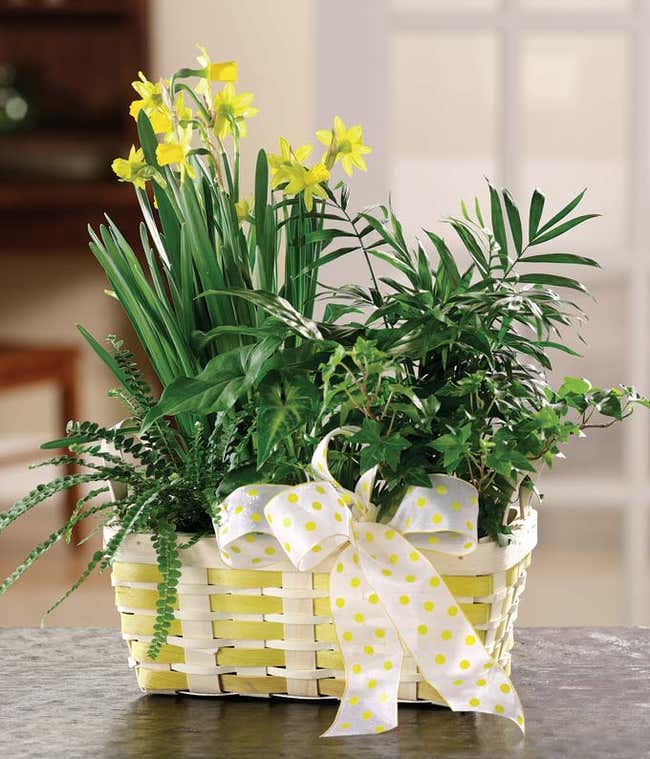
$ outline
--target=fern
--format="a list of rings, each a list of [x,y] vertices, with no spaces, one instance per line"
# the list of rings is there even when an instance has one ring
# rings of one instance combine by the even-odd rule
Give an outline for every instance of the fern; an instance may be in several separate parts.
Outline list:
[[[158,597],[156,603],[156,619],[154,625],[154,634],[148,650],[148,657],[152,659],[156,658],[162,646],[166,641],[169,630],[174,619],[174,607],[177,596],[176,592],[180,574],[181,565],[176,540],[176,534],[173,524],[165,519],[160,519],[153,543],[156,553],[161,579],[158,585]]]

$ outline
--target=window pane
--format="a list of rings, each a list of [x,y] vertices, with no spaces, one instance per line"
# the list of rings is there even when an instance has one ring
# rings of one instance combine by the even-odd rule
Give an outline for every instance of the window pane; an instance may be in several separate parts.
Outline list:
[[[568,195],[586,185],[590,188],[584,203],[589,209],[603,212],[603,218],[575,233],[571,238],[580,244],[602,249],[609,248],[611,255],[620,258],[627,242],[625,213],[626,203],[625,191],[627,179],[625,174],[626,140],[628,125],[628,62],[625,36],[616,33],[586,34],[543,34],[526,36],[523,41],[522,100],[523,112],[522,159],[522,176],[525,188],[541,187],[556,206],[566,200]]]
[[[492,33],[405,33],[395,35],[392,48],[392,63],[391,180],[394,204],[409,231],[414,232],[424,225],[430,227],[441,217],[458,212],[460,199],[484,191],[484,176],[495,174],[495,158],[497,91],[497,43]]]

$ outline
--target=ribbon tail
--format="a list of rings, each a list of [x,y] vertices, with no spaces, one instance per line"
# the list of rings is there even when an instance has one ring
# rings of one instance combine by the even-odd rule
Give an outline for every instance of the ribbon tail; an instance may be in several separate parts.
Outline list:
[[[379,598],[367,581],[359,565],[358,553],[353,546],[348,546],[338,557],[330,575],[330,596],[334,621],[345,668],[345,687],[336,716],[331,726],[321,737],[334,737],[380,733],[397,727],[397,702],[400,674],[403,655],[398,635]]]
[[[366,534],[366,543],[361,537],[359,554],[363,571],[379,597],[392,624],[415,660],[424,679],[436,689],[452,710],[483,712],[509,718],[524,731],[524,718],[518,694],[506,673],[488,653],[480,638],[435,568],[411,543],[398,533],[384,525],[376,524]],[[405,579],[396,593],[395,576]]]

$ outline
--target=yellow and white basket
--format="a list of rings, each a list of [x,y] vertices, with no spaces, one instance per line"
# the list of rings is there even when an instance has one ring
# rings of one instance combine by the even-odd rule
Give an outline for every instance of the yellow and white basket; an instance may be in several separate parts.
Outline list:
[[[141,690],[148,693],[185,693],[205,695],[240,694],[259,696],[275,695],[304,698],[341,697],[345,685],[342,659],[330,610],[329,585],[332,559],[327,560],[313,572],[298,572],[286,559],[260,570],[233,570],[222,563],[214,538],[205,538],[181,552],[182,567],[175,615],[170,634],[156,661],[147,659],[147,649],[152,635],[159,577],[151,535],[131,535],[120,548],[111,572],[123,637],[128,642],[130,658]],[[513,541],[505,548],[488,538],[482,539],[473,553],[461,558],[430,551],[422,551],[441,575],[489,653],[509,674],[514,625],[532,551],[537,541],[537,514],[529,508],[525,517],[511,523]],[[446,703],[437,691],[422,678],[412,657],[405,650],[398,694],[400,700]],[[105,530],[105,542],[113,532]],[[179,536],[179,542],[185,542],[188,536]]]

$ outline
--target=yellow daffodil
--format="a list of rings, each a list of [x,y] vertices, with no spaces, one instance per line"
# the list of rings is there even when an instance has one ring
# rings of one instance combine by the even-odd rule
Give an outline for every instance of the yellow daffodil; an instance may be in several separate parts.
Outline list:
[[[252,194],[249,199],[243,198],[235,203],[235,207],[237,215],[238,220],[240,224],[251,219],[251,210],[253,202]]]
[[[161,83],[155,83],[148,81],[142,72],[139,72],[140,79],[132,83],[132,87],[140,96],[141,100],[134,100],[130,106],[130,114],[136,121],[141,110],[145,112],[151,121],[152,127],[155,133],[166,133],[170,131],[172,127],[172,123],[171,116],[167,107],[164,102],[161,89]]]
[[[271,171],[271,186],[275,187],[289,180],[285,170],[295,164],[302,164],[308,158],[312,151],[312,145],[308,144],[303,145],[293,150],[288,142],[285,138],[281,137],[279,141],[280,154],[268,154],[268,160]]]
[[[213,62],[210,58],[205,48],[198,44],[197,46],[201,54],[196,58],[201,68],[201,77],[195,88],[196,92],[207,97],[211,96],[210,82],[236,82],[238,74],[237,69],[237,64],[235,61]]]
[[[352,175],[353,166],[365,172],[367,168],[363,155],[371,152],[371,148],[363,144],[362,126],[356,125],[347,128],[341,117],[335,116],[334,121],[334,130],[319,130],[316,134],[319,141],[329,147],[323,162],[330,170],[336,161],[340,160],[343,168],[347,175]]]
[[[131,146],[128,158],[116,158],[112,163],[112,168],[120,182],[129,182],[144,190],[146,182],[152,178],[155,170],[146,163],[142,149],[136,149],[135,146]]]
[[[193,118],[193,114],[191,108],[186,105],[184,101],[184,97],[182,93],[179,93],[176,97],[174,107],[176,115],[179,122],[187,122]]]
[[[295,195],[302,192],[305,206],[308,211],[312,210],[314,196],[327,199],[327,194],[322,184],[327,182],[330,177],[330,172],[321,162],[309,169],[295,162],[294,164],[283,169],[286,173],[287,184],[284,189],[284,193],[290,195]]]
[[[221,92],[214,97],[213,106],[215,114],[214,129],[219,138],[223,139],[232,131],[232,127],[235,123],[239,136],[244,137],[247,131],[245,119],[249,118],[257,113],[258,109],[251,106],[254,95],[248,92],[237,94],[234,85],[228,81]]]
[[[181,182],[183,182],[186,175],[193,179],[195,173],[193,168],[189,162],[189,153],[191,150],[192,131],[191,127],[179,127],[177,136],[171,135],[167,141],[158,145],[156,149],[156,158],[161,166],[172,164],[178,164]]]

